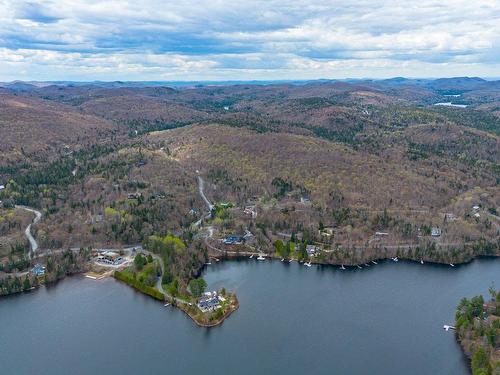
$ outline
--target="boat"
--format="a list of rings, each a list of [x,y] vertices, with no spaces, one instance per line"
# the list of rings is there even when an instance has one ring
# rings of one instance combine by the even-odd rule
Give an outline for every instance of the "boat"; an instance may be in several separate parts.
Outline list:
[[[284,262],[284,258],[283,259],[282,257],[281,262]]]
[[[371,266],[367,263],[363,264],[366,266],[364,267],[368,267]]]
[[[163,306],[166,307],[170,305],[171,304],[167,303]]]
[[[443,329],[447,331],[451,330],[455,330],[455,327],[450,325],[445,325],[444,324]]]
[[[362,269],[362,267],[358,265],[357,266],[358,269]]]
[[[373,264],[377,265],[378,263],[376,261],[372,261]]]
[[[449,264],[451,265],[449,266],[454,267],[454,264],[452,263]]]
[[[263,256],[261,255],[260,254],[258,258],[257,256],[257,260],[262,260],[260,261],[267,259]]]
[[[253,254],[248,258],[251,259],[253,258]]]
[[[424,261],[422,260],[419,262],[422,264],[424,264]]]
[[[311,267],[311,262],[308,263],[306,262],[303,264],[308,267]]]
[[[343,270],[347,269],[345,268],[344,265],[341,265],[340,269]]]
[[[204,264],[206,265],[211,265],[212,263],[211,262],[207,262],[207,263]]]
[[[292,259],[290,259],[289,262],[290,263],[294,260]]]
[[[398,262],[399,258],[398,260],[398,257],[395,257],[391,259],[395,262]]]

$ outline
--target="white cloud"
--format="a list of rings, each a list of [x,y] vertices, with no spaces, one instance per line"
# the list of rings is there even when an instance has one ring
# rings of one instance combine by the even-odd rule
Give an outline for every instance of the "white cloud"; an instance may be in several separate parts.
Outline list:
[[[0,80],[22,78],[15,75],[25,70],[25,78],[43,79],[156,79],[161,76],[182,79],[238,79],[301,78],[409,75],[413,76],[466,75],[500,76],[500,2],[495,0],[456,0],[449,2],[430,0],[413,1],[377,0],[330,1],[316,0],[232,0],[179,0],[171,3],[157,0],[134,1],[116,0],[112,1],[54,0],[38,1],[0,0]]]

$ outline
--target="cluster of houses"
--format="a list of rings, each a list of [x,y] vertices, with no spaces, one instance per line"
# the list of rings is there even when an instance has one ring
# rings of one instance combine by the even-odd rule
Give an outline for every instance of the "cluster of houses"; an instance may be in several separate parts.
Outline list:
[[[124,260],[118,253],[111,251],[104,251],[98,255],[96,261],[100,263],[112,265],[117,265],[121,264]]]
[[[203,312],[214,311],[219,308],[220,308],[220,303],[225,301],[225,298],[217,293],[218,292],[215,291],[211,292],[205,292],[198,302],[197,305],[199,309]]]

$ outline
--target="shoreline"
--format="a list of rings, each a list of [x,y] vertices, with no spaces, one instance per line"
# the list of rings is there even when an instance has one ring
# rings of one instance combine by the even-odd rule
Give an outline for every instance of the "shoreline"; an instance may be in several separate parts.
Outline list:
[[[472,374],[472,357],[471,353],[467,351],[465,346],[460,337],[457,331],[455,330],[454,334],[456,343],[457,343],[460,348],[462,355],[463,360],[466,362],[469,369]]]
[[[500,332],[500,314],[500,292],[496,292],[493,283],[488,290],[491,297],[486,299],[481,295],[477,295],[469,299],[464,296],[460,301],[456,309],[455,324],[455,339],[461,349],[462,355],[467,362],[468,366],[472,373],[496,374],[500,367],[500,349],[495,339]]]
[[[323,261],[312,258],[308,260],[312,265],[316,265],[338,267],[344,266],[346,269],[351,268],[357,268],[366,264],[374,265],[376,264],[369,264],[374,261],[378,262],[391,261],[393,257],[397,257],[399,261],[405,261],[415,263],[419,263],[423,260],[424,264],[445,266],[450,264],[449,262],[423,258],[423,259],[418,259],[401,255],[395,255],[391,256],[387,256],[375,258],[371,257],[358,263],[359,262],[345,262],[347,263]],[[242,252],[234,253],[217,254],[216,256],[211,256],[212,259],[217,259],[217,261],[237,259],[238,260],[249,259],[249,256],[254,255],[254,257],[259,253],[253,252]],[[464,260],[455,261],[451,264],[456,265],[465,265],[471,263],[477,259],[500,258],[500,253],[497,254],[478,254]],[[266,260],[276,260],[281,261],[282,257],[275,254],[262,254]],[[296,258],[284,258],[284,262],[287,263],[291,260],[300,264],[304,264],[303,260],[299,262]]]
[[[205,328],[212,328],[216,327],[220,325],[234,312],[239,309],[239,302],[236,296],[237,295],[233,295],[234,300],[231,304],[229,309],[225,312],[223,316],[217,319],[212,322],[207,323],[200,321],[196,319],[196,315],[189,310],[189,305],[187,308],[185,304],[180,305],[178,304],[171,306],[173,306],[181,310],[194,321],[197,326]]]
[[[112,278],[130,287],[136,291],[157,301],[170,303],[174,307],[178,308],[184,312],[197,326],[205,328],[213,328],[220,325],[240,307],[239,302],[235,294],[230,294],[234,300],[224,315],[212,322],[208,323],[198,320],[195,313],[189,310],[189,304],[175,302],[174,298],[168,295],[163,295],[163,299],[161,300],[115,277],[114,273],[108,271],[101,274],[86,270],[81,272],[73,273],[65,276],[57,280],[47,283],[42,283],[27,290],[22,290],[7,294],[0,295],[0,298],[14,296],[32,292],[42,287],[49,287],[56,284],[67,277],[76,276],[86,277],[90,275],[89,279],[97,281],[107,278]],[[358,269],[358,266],[363,266],[373,261],[380,262],[393,261],[389,256],[384,258],[370,259],[363,263],[353,264],[345,264],[329,262],[323,262],[312,259],[311,264],[327,267],[337,268],[343,265],[346,270]],[[237,254],[218,254],[217,258],[218,262],[236,260],[249,260],[249,256],[256,253],[248,252],[240,252]],[[457,265],[467,265],[478,259],[495,259],[500,257],[500,255],[485,255],[479,254],[461,262],[454,263]],[[449,263],[429,260],[425,260],[423,265],[442,266],[450,265]],[[400,256],[399,260],[418,264],[420,261],[413,258]],[[265,254],[266,260],[277,261],[281,261],[281,256]],[[463,348],[457,334],[457,343]],[[282,263],[289,264],[288,258]],[[293,261],[303,265],[304,264],[294,259]],[[201,273],[206,265],[199,269]],[[470,357],[464,353],[469,361],[470,363]],[[370,263],[370,267],[376,265]]]

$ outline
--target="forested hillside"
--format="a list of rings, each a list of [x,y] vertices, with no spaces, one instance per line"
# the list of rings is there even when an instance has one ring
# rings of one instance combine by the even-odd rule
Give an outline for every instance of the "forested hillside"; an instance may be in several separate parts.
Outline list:
[[[201,227],[192,225],[206,215],[206,207],[198,192],[198,175],[206,181],[206,195],[219,207],[209,221],[215,241],[229,234],[251,232],[253,245],[272,254],[277,240],[299,246],[315,244],[321,248],[324,261],[351,261],[399,254],[414,258],[427,258],[443,262],[463,261],[480,254],[499,254],[500,122],[496,112],[500,93],[498,83],[466,78],[440,81],[394,79],[385,81],[317,82],[302,84],[210,86],[175,89],[167,87],[104,87],[100,85],[75,85],[23,86],[22,90],[5,87],[0,95],[0,186],[0,199],[6,207],[22,204],[40,208],[45,217],[34,229],[43,249],[140,243],[153,235],[164,236],[172,232],[194,247],[206,235]],[[463,108],[433,105],[444,101],[467,105]],[[15,224],[3,235],[20,239]],[[249,205],[255,212],[251,217],[243,211]]]

